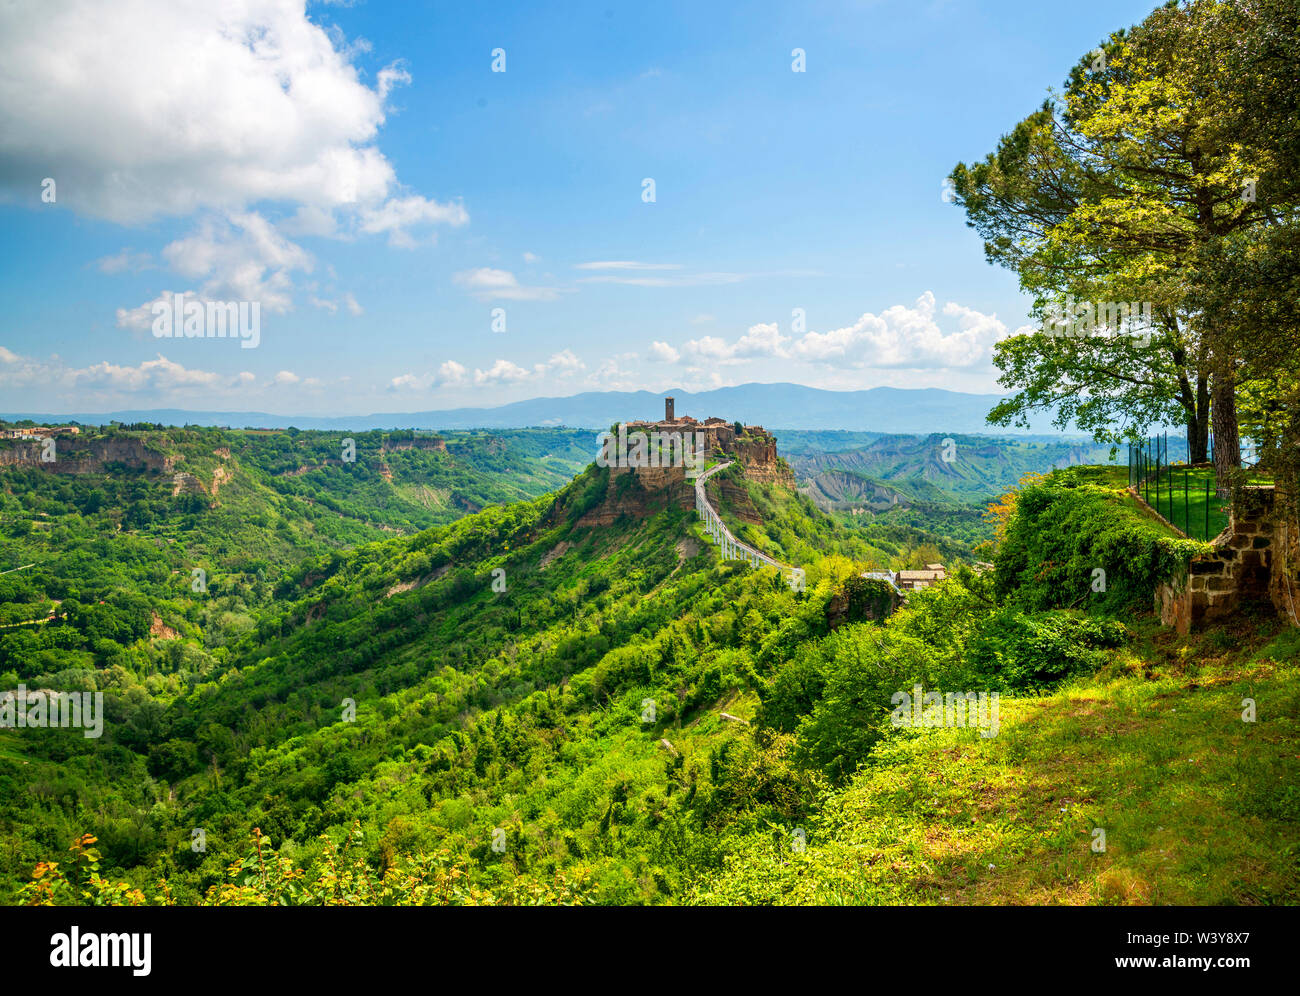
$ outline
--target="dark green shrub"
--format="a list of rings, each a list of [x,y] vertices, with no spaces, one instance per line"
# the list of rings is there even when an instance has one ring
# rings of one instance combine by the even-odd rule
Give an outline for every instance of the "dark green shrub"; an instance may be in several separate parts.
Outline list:
[[[1095,672],[1107,663],[1105,649],[1121,646],[1126,640],[1126,630],[1120,622],[1059,611],[1026,614],[1011,608],[1002,608],[987,619],[972,640],[968,649],[968,660],[973,672],[986,682],[989,690],[1018,691],[1050,687],[1075,674]]]
[[[1120,492],[1056,476],[1018,490],[1015,510],[1009,520],[1005,540],[996,556],[995,590],[999,600],[1029,612],[1057,608],[1082,608],[1107,613],[1150,609],[1157,584],[1179,577],[1192,557],[1209,549],[1206,543],[1177,537],[1148,517]]]

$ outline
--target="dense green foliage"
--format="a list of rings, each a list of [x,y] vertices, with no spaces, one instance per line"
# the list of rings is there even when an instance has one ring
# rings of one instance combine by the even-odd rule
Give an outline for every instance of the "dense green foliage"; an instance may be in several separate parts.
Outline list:
[[[1007,704],[1089,680],[1125,654],[1130,632],[1105,615],[1035,603],[1038,571],[1004,572],[1036,553],[1023,524],[1052,515],[1053,496],[1095,524],[1093,543],[1137,530],[1130,508],[1104,497],[1075,508],[1075,496],[1105,490],[1064,476],[1021,494],[995,575],[961,570],[881,621],[887,593],[858,574],[881,554],[791,490],[724,471],[725,513],[748,538],[807,568],[806,589],[796,592],[774,571],[718,561],[693,512],[625,475],[590,467],[557,493],[485,509],[434,529],[308,553],[309,538],[267,550],[263,577],[215,567],[205,592],[190,586],[186,551],[221,543],[202,513],[104,537],[61,506],[51,531],[65,530],[64,558],[0,578],[14,612],[57,616],[17,627],[68,646],[6,645],[28,686],[104,691],[104,736],[88,740],[76,729],[0,730],[0,867],[10,901],[252,904],[788,901],[787,867],[795,841],[823,848],[830,827],[910,741],[961,734],[981,744],[986,730],[898,729],[894,709],[900,692],[1001,693]],[[91,490],[117,486],[117,474],[34,480],[43,501],[79,501]],[[251,550],[227,539],[224,557],[249,557]],[[811,873],[836,878],[842,854]],[[873,899],[897,902],[904,888],[896,883]],[[36,543],[35,530],[7,543]]]
[[[1149,610],[1158,583],[1178,577],[1193,556],[1209,548],[1202,542],[1177,537],[1162,524],[1148,516],[1127,494],[1058,473],[1041,482],[1018,489],[1016,512],[996,560],[997,595],[1026,610],[1087,606],[1108,613]]]

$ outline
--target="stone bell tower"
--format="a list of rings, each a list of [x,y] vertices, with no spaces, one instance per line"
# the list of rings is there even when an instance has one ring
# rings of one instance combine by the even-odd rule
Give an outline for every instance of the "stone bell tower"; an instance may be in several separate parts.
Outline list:
[[[668,395],[665,399],[665,421],[670,422],[674,421],[674,397]]]

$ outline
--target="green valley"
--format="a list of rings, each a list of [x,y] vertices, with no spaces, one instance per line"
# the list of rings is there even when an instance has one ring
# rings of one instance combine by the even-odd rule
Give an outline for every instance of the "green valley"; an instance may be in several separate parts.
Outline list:
[[[534,466],[579,440],[547,429],[410,449],[376,438],[365,476],[339,490],[346,515],[297,490],[352,471],[326,462],[340,439],[143,429],[125,434],[177,462],[170,473],[117,465],[78,475],[24,467],[6,471],[5,563],[37,563],[0,579],[9,626],[0,640],[7,686],[104,693],[103,738],[74,729],[0,729],[4,877],[10,901],[49,903],[326,903],[1295,902],[1298,811],[1291,795],[1300,727],[1297,643],[1261,607],[1228,630],[1176,637],[1149,620],[1154,589],[1204,549],[1142,518],[1124,520],[1116,486],[1080,467],[1008,493],[994,569],[981,574],[949,558],[952,577],[890,611],[863,571],[966,547],[937,518],[887,536],[827,516],[768,464],[738,462],[709,484],[712,499],[739,539],[807,572],[798,588],[774,570],[720,560],[685,496],[688,483],[589,466],[559,490],[400,535],[413,510],[392,491],[469,480],[463,495],[501,493],[504,483],[486,457]],[[914,689],[995,691],[1001,727],[898,727],[893,696]],[[1133,784],[1111,756],[1152,771],[1176,757],[1214,790],[1189,809],[1184,794]],[[1218,857],[1216,826],[1245,828],[1252,864],[1244,877]],[[222,485],[199,496],[173,484],[180,464],[202,484],[227,466]],[[1024,509],[1075,520],[1076,527],[1043,531]],[[1258,722],[1243,724],[1236,701],[1248,694],[1258,703]],[[1107,593],[1090,590],[1093,561],[1110,572]],[[193,564],[209,565],[205,591],[192,584]],[[1105,852],[1090,849],[1096,827],[1107,831]],[[316,453],[319,467],[285,479]],[[1067,742],[1078,764],[1058,764]]]

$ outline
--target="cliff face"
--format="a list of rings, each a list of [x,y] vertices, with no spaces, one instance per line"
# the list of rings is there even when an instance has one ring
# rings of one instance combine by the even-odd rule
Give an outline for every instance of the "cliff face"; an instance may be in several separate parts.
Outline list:
[[[857,511],[879,512],[902,503],[910,506],[911,498],[901,497],[898,491],[886,485],[872,482],[852,473],[832,470],[818,474],[800,489],[822,508],[828,510],[840,503],[847,504]]]
[[[750,524],[761,525],[762,519],[757,509],[753,504],[746,489],[741,485],[721,476],[710,480],[706,485],[710,500],[716,508],[725,508],[740,521]]]
[[[173,465],[172,459],[146,445],[143,441],[128,437],[119,437],[84,440],[60,436],[55,438],[53,451],[54,459],[48,462],[42,460],[43,446],[40,440],[18,440],[0,448],[0,466],[35,467],[49,472],[78,474],[103,472],[107,464],[119,463],[136,470],[171,472]]]
[[[732,442],[732,451],[744,468],[744,475],[748,480],[762,484],[774,484],[793,489],[795,484],[791,469],[777,454],[776,440],[767,436],[744,436]]]
[[[611,468],[607,492],[603,500],[579,519],[576,526],[583,528],[611,525],[623,516],[639,519],[644,519],[671,505],[689,508],[694,506],[694,484],[686,480],[683,468],[638,467],[634,468]],[[622,483],[629,477],[630,483]]]
[[[386,441],[381,452],[392,452],[408,450],[424,450],[447,453],[447,447],[445,441],[439,437],[418,437],[413,440]]]

